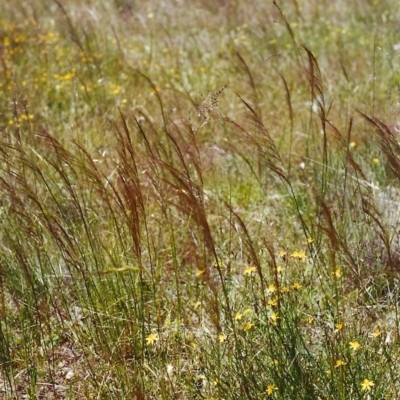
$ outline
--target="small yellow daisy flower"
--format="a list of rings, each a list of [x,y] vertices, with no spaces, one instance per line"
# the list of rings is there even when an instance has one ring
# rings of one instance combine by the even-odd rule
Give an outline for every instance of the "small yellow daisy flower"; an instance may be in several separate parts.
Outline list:
[[[339,359],[339,360],[336,361],[335,367],[338,368],[346,365],[346,361],[345,363],[344,361]]]
[[[268,301],[268,305],[272,307],[277,306],[278,302],[278,297],[276,296],[275,298],[271,299]]]
[[[296,290],[300,290],[302,287],[303,286],[299,283],[298,282],[294,283],[291,287],[292,287],[292,289]]]
[[[247,321],[243,329],[245,331],[249,331],[254,325],[254,323],[248,322]]]
[[[291,253],[291,258],[297,259],[301,260],[307,258],[306,254],[302,251],[295,251]]]
[[[269,322],[272,324],[276,324],[277,321],[279,317],[278,316],[275,312],[273,313],[269,316]]]
[[[273,384],[269,384],[267,387],[266,394],[268,395],[272,395],[274,391],[276,391],[278,388],[274,385]]]
[[[237,312],[234,318],[234,320],[238,320],[242,319],[243,315],[244,314],[242,314],[238,312],[238,314]]]
[[[267,289],[268,293],[274,293],[276,290],[276,286],[274,284],[270,284]]]
[[[351,341],[350,343],[349,341],[349,345],[351,349],[351,350],[356,351],[361,347],[360,343],[357,341]]]
[[[373,337],[379,337],[382,333],[382,331],[378,328],[376,328],[372,334]]]
[[[245,269],[244,274],[247,275],[251,275],[253,273],[257,270],[256,267],[253,266],[249,266]]]
[[[361,385],[361,391],[371,391],[372,387],[376,385],[375,384],[373,381],[366,379],[365,378]]]
[[[344,324],[342,321],[340,324],[339,322],[336,326],[336,328],[335,332],[338,332],[344,329]]]
[[[221,333],[218,337],[220,343],[222,343],[226,341],[227,337],[224,333]]]
[[[154,345],[159,339],[158,335],[154,333],[152,333],[146,337],[146,341],[147,345]]]

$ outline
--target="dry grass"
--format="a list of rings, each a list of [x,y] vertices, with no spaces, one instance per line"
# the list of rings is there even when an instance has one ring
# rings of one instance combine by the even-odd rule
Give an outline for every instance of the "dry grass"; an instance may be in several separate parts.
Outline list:
[[[268,2],[198,1],[141,2],[140,6],[130,1],[83,2],[54,0],[0,4],[0,105],[0,397],[6,399],[301,399],[373,399],[398,397],[399,320],[398,311],[399,280],[398,197],[400,174],[398,134],[398,14],[390,1],[337,2],[319,1]]]

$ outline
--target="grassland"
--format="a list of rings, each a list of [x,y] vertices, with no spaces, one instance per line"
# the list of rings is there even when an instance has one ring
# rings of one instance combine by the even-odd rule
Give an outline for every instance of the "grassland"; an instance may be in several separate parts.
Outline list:
[[[376,0],[350,1],[336,0],[250,1],[212,0],[128,1],[24,0],[0,3],[0,399],[283,399],[400,399],[399,275],[400,271],[400,148],[399,144],[400,12],[394,1]]]

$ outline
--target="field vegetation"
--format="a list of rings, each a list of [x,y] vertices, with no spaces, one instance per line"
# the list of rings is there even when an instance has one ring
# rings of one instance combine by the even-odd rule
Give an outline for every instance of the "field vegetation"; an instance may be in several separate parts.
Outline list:
[[[210,400],[275,399],[345,400],[400,398],[400,352],[400,144],[400,12],[395,1],[385,0],[253,0],[136,1],[132,0],[23,0],[0,2],[0,399],[206,399]]]

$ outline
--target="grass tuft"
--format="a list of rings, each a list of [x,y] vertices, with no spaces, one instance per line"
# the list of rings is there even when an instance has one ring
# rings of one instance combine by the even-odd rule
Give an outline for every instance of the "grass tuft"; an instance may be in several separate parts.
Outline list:
[[[370,399],[397,398],[399,391],[399,290],[400,252],[399,233],[400,151],[398,136],[398,11],[391,1],[347,2],[343,1],[243,2],[198,0],[185,7],[178,3],[145,1],[139,5],[125,0],[98,2],[24,0],[0,4],[0,313],[0,398],[9,399],[290,399]]]

